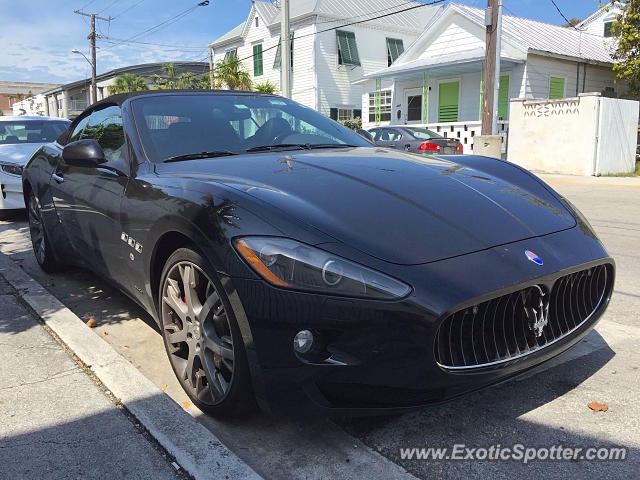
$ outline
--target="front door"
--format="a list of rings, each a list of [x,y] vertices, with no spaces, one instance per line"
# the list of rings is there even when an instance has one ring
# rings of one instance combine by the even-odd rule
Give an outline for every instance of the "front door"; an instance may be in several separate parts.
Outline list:
[[[439,83],[438,92],[438,123],[451,122],[458,122],[459,100],[459,81],[452,81],[450,82],[445,82]]]
[[[422,107],[423,103],[422,98],[422,89],[405,89],[405,123],[422,123]]]
[[[120,205],[129,176],[128,158],[126,151],[120,106],[109,106],[92,113],[81,137],[95,139],[104,150],[105,162],[93,167],[67,165],[62,158],[55,172],[52,182],[55,186],[57,199],[56,208],[75,254],[79,256],[79,260],[97,273],[122,284],[126,271],[122,256],[125,251],[121,245]]]

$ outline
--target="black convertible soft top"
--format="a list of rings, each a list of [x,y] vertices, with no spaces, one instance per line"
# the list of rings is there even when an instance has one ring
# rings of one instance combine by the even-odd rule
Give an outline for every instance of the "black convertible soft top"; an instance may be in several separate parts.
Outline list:
[[[115,94],[105,98],[90,106],[93,109],[105,104],[112,105],[121,105],[128,99],[140,96],[155,95],[159,96],[163,95],[182,94],[193,94],[216,95],[244,95],[267,96],[274,96],[274,95],[248,91],[236,90],[204,90],[182,89],[176,89],[172,90],[169,89],[165,90],[151,90],[131,92]]]

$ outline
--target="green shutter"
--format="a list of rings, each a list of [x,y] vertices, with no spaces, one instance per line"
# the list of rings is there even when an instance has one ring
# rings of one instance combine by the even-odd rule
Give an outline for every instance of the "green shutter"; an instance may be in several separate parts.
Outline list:
[[[498,116],[503,120],[507,120],[509,107],[509,75],[504,75],[500,77],[498,100]]]
[[[386,38],[388,58],[388,65],[390,65],[403,53],[404,49],[403,44],[403,40],[401,39]]]
[[[565,79],[561,77],[555,77],[551,76],[549,84],[549,99],[559,99],[564,97],[565,83]]]
[[[337,121],[338,117],[338,109],[336,108],[330,108],[330,118]]]
[[[263,63],[262,48],[262,44],[258,44],[253,46],[253,56],[254,76],[257,77],[263,75]]]
[[[354,32],[336,30],[336,35],[338,51],[338,56],[339,64],[359,66],[360,64],[359,56]]]
[[[458,118],[459,83],[457,82],[439,83],[438,106],[438,122],[456,122]]]
[[[280,69],[281,65],[281,41],[279,41],[277,48],[276,55],[274,61],[273,68],[276,69]],[[290,37],[291,40],[290,45],[291,64],[291,68],[293,68],[293,42],[294,34],[295,33],[291,32]]]

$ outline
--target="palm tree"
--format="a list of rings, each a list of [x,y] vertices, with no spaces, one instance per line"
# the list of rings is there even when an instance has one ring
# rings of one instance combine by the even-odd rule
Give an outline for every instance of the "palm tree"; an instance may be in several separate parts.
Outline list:
[[[172,63],[166,63],[162,65],[162,69],[164,73],[164,75],[155,74],[150,77],[152,82],[157,89],[179,89],[179,80],[176,69],[175,65]]]
[[[262,93],[270,94],[274,94],[276,91],[276,86],[273,84],[268,80],[267,81],[255,85],[254,87],[254,91]]]
[[[226,85],[231,90],[251,90],[252,82],[249,73],[244,70],[240,61],[237,56],[232,56],[228,59],[222,60],[214,67],[215,76],[220,83]]]
[[[142,77],[134,74],[129,73],[125,73],[115,78],[114,84],[109,87],[109,93],[112,94],[123,93],[148,90],[148,87]]]

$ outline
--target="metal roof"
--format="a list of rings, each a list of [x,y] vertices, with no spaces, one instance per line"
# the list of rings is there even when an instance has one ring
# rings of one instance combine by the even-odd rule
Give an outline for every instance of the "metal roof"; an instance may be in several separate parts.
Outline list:
[[[503,15],[503,32],[504,38],[518,44],[533,53],[549,54],[553,56],[570,57],[585,60],[613,64],[614,60],[611,55],[616,47],[615,39],[607,38],[577,30],[573,28],[568,28],[510,15]],[[484,26],[484,10],[457,4],[451,4],[449,8],[454,8],[476,23]]]
[[[406,0],[295,0],[290,3],[290,18],[292,23],[311,16],[316,16],[332,20],[322,24],[329,28],[348,23],[394,12],[422,4],[422,2]],[[389,27],[405,30],[412,30],[418,33],[423,31],[440,6],[425,6],[416,9],[387,16],[383,18],[367,21],[367,24]],[[261,0],[255,0],[254,7],[258,13],[270,27],[279,26],[280,22],[280,9],[269,1]],[[249,23],[250,17],[245,22],[226,33],[211,43],[214,47],[240,39],[245,27]]]

